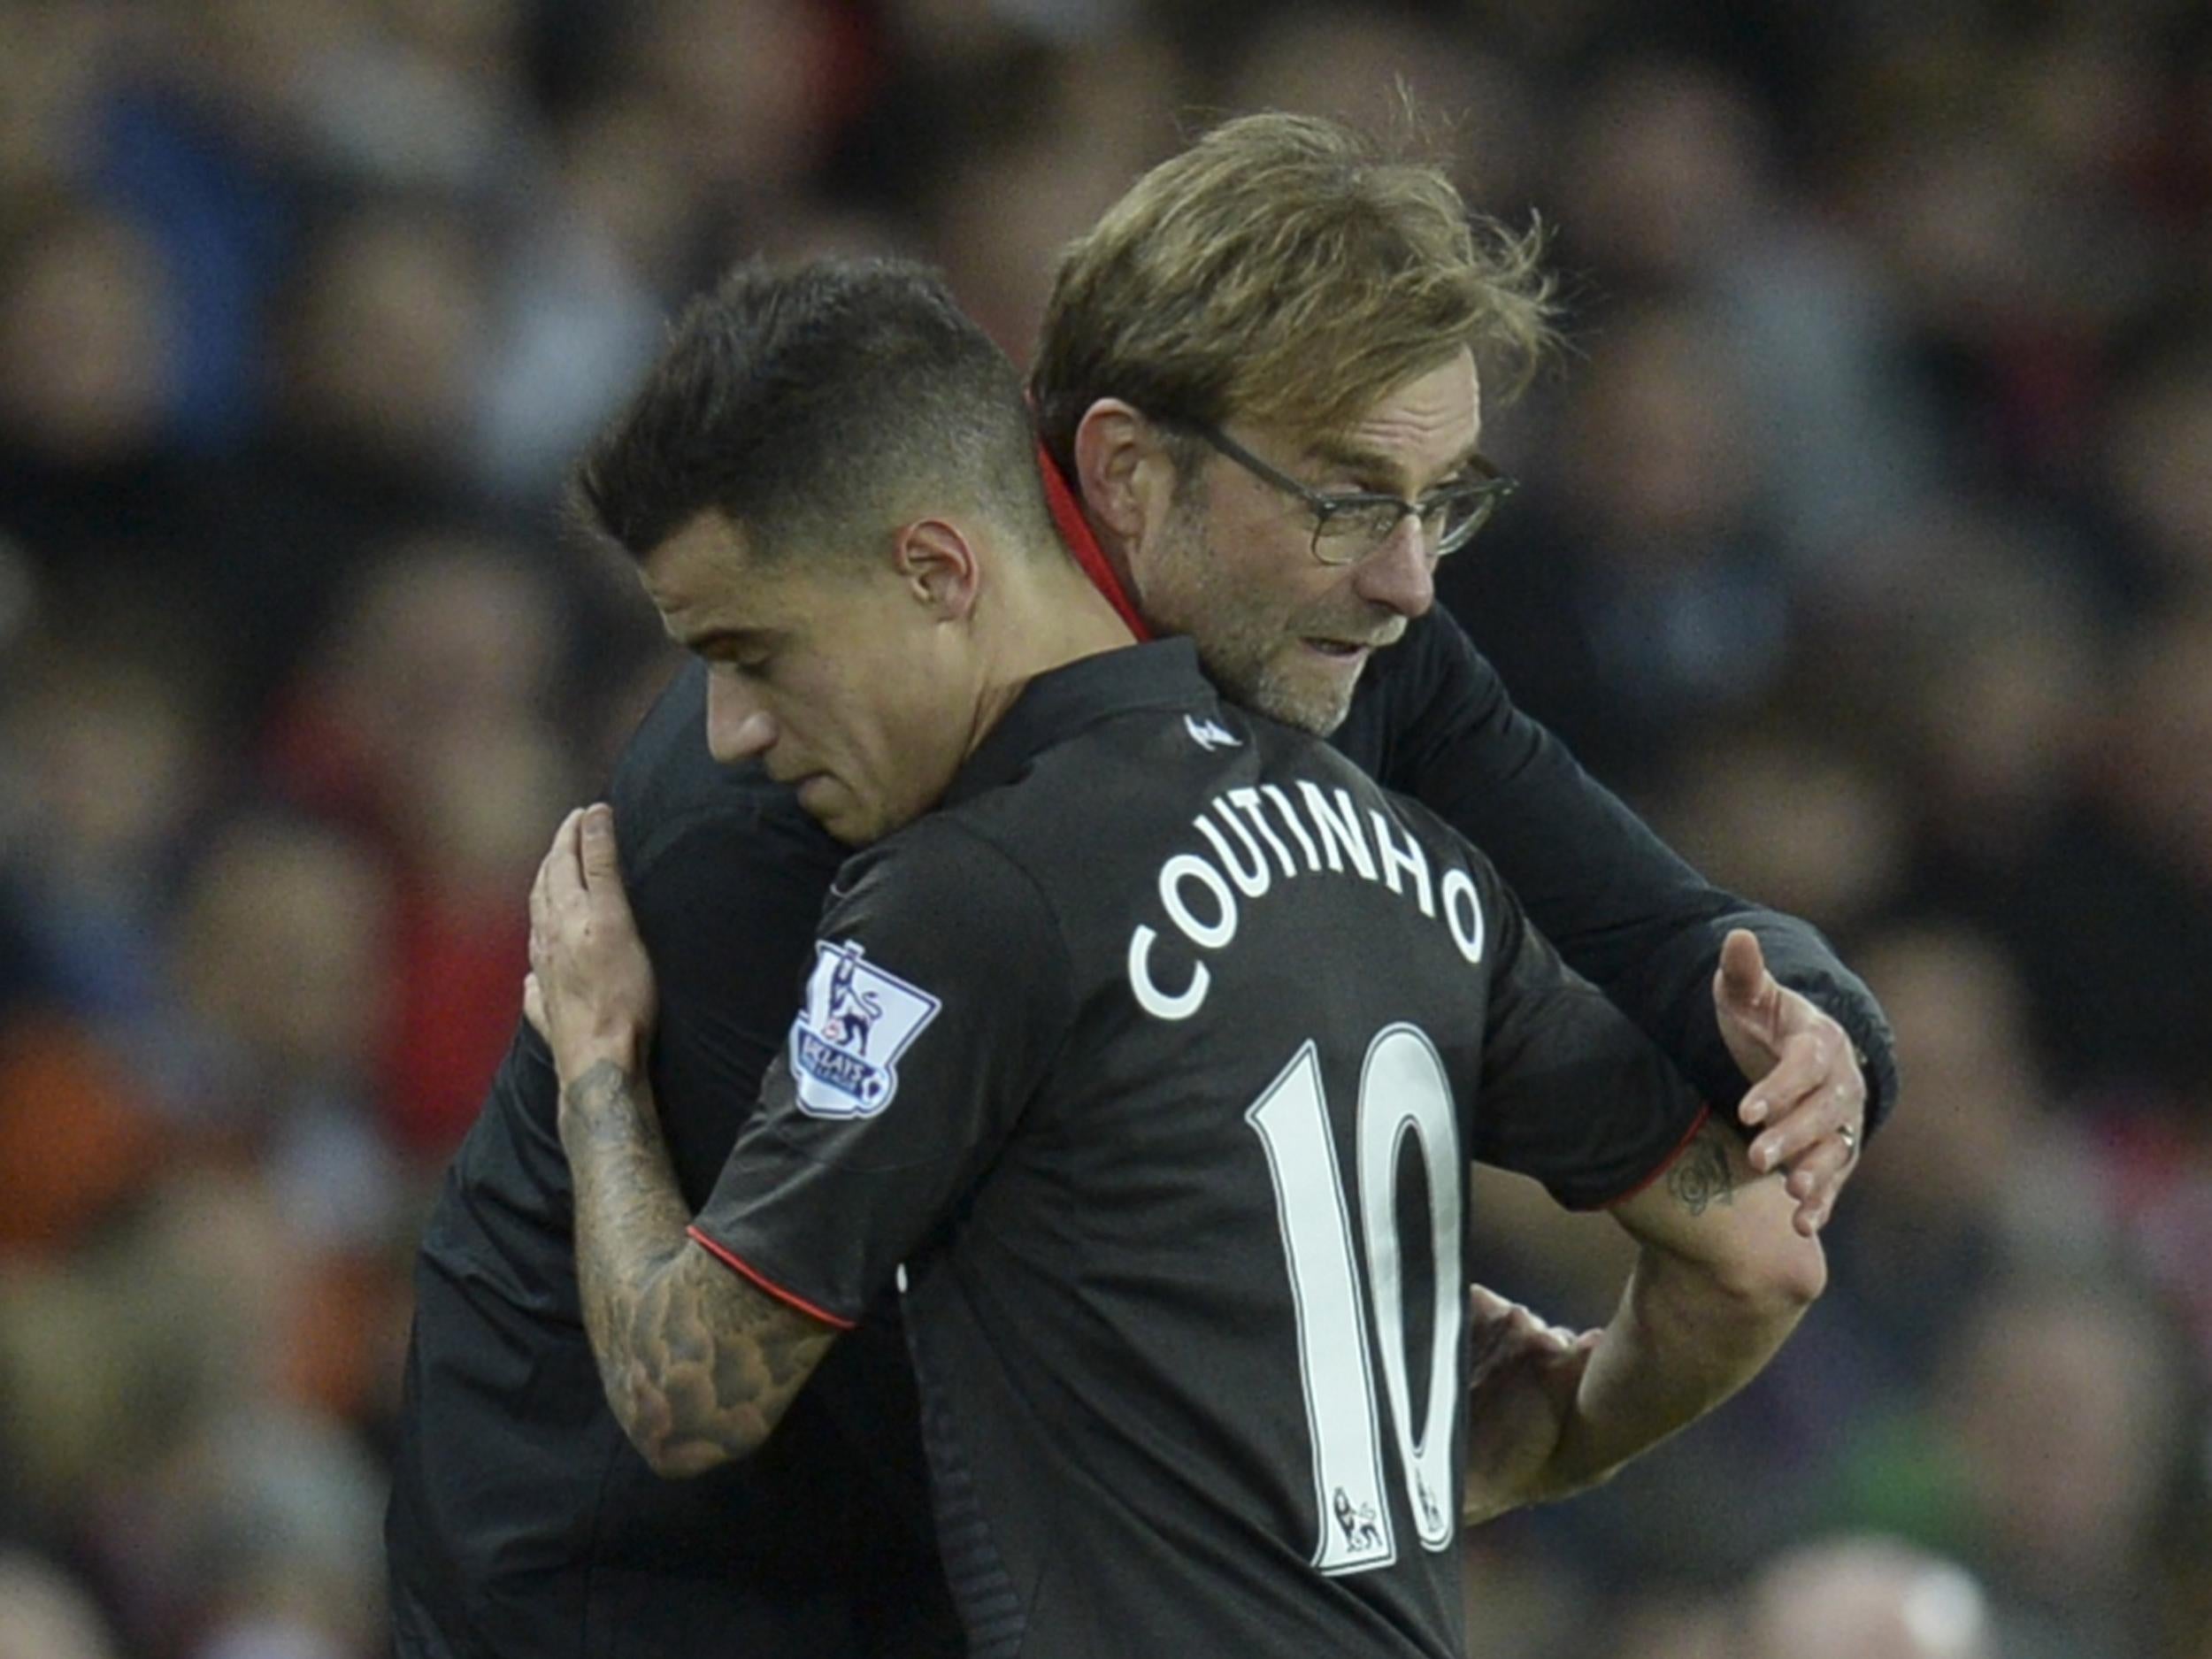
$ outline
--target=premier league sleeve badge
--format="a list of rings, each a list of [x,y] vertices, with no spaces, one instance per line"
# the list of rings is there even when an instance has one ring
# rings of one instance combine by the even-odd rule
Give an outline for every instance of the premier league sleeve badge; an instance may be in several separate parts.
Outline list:
[[[869,1118],[887,1108],[897,1092],[897,1060],[941,1010],[937,998],[868,961],[857,941],[818,941],[816,964],[809,980],[804,1005],[790,1034],[790,1061],[799,1107],[810,1115],[831,1118]]]

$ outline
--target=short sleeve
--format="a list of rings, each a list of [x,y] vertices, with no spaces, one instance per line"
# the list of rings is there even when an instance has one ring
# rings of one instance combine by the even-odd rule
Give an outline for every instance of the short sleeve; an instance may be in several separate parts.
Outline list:
[[[1509,891],[1491,874],[1495,955],[1472,1144],[1478,1160],[1537,1179],[1570,1210],[1594,1209],[1628,1197],[1667,1165],[1703,1121],[1707,1105],[1652,1042],[1597,989],[1571,971],[1527,921]]]
[[[952,820],[927,819],[854,859],[833,887],[806,974],[802,1008],[764,1082],[761,1110],[742,1133],[692,1233],[701,1243],[768,1290],[834,1323],[852,1323],[901,1263],[925,1246],[958,1209],[1018,1122],[1069,1029],[1073,1001],[1066,952],[1053,912],[1029,876],[995,847]]]

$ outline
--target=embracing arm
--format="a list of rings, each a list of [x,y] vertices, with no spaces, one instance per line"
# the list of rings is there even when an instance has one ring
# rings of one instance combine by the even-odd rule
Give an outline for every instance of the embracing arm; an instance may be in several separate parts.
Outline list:
[[[572,1169],[580,1285],[586,1325],[613,1413],[649,1464],[664,1476],[694,1475],[761,1446],[835,1337],[834,1327],[760,1291],[687,1236],[688,1219],[642,1062],[657,1010],[657,986],[619,878],[611,813],[596,806],[564,821],[532,892],[531,973],[525,988],[526,1015],[549,1042],[560,1083],[559,1134]]]
[[[603,1057],[563,1078],[560,1129],[574,1183],[576,1249],[585,1322],[613,1414],[650,1467],[664,1477],[690,1476],[749,1454],[764,1442],[836,1335],[835,1328],[759,1291],[687,1236],[687,1214],[664,1148],[649,1082],[638,1066]]]
[[[1764,1154],[1788,1167],[1801,1203],[1800,1225],[1824,1219],[1855,1160],[1856,1137],[1878,1125],[1895,1101],[1897,1080],[1889,1025],[1874,996],[1811,925],[1714,887],[1577,763],[1562,742],[1514,706],[1497,674],[1448,615],[1428,617],[1399,649],[1370,710],[1356,707],[1384,782],[1417,796],[1486,852],[1563,957],[1641,1027],[1707,1098],[1734,1110],[1747,1092],[1738,1043],[1724,1028],[1710,989],[1729,933],[1747,929],[1785,994],[1771,1029],[1776,1063],[1748,1126],[1764,1131]]]
[[[1778,979],[1835,1018],[1866,1058],[1869,1123],[1886,1115],[1895,1092],[1890,1027],[1874,995],[1811,925],[1715,887],[1580,765],[1558,739],[1514,705],[1498,674],[1448,614],[1425,619],[1421,661],[1409,661],[1407,683],[1394,688],[1404,729],[1389,751],[1387,784],[1415,795],[1485,850],[1563,957],[1654,1036],[1709,1099],[1732,1100],[1743,1085],[1717,1029],[1709,988],[1725,935],[1736,926],[1753,931]]]

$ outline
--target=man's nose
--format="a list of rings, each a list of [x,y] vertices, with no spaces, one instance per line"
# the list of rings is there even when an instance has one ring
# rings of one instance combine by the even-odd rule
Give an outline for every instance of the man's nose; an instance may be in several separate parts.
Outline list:
[[[1423,615],[1434,604],[1434,557],[1430,552],[1417,516],[1409,513],[1401,518],[1389,537],[1353,568],[1352,589],[1363,599],[1389,610],[1410,620]]]
[[[710,676],[707,705],[709,749],[718,764],[734,764],[764,753],[777,741],[778,730],[772,716],[726,674],[716,673]]]

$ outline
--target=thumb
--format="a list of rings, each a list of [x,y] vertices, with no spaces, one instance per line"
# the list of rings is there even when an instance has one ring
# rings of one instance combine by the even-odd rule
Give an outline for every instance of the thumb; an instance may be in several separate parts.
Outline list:
[[[584,813],[580,827],[580,861],[588,887],[596,887],[619,879],[619,862],[611,809],[602,803],[589,807]]]
[[[1471,1310],[1479,1320],[1492,1322],[1509,1317],[1517,1305],[1480,1284],[1469,1284],[1468,1294]]]
[[[1724,1004],[1741,1011],[1753,1010],[1768,996],[1774,983],[1767,970],[1761,947],[1755,935],[1746,929],[1733,929],[1724,940],[1717,976],[1716,993]]]

